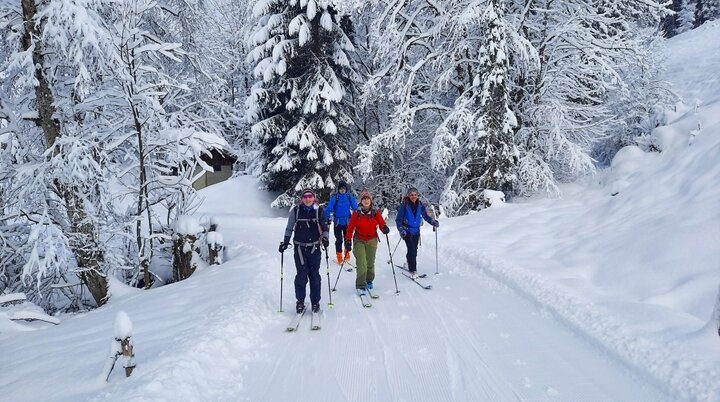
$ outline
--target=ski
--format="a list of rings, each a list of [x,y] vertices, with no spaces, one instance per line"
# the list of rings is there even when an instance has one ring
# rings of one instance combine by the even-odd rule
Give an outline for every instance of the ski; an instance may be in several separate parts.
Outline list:
[[[321,320],[320,313],[318,312],[313,312],[311,318],[311,330],[320,330],[321,328]]]
[[[292,319],[286,328],[288,332],[292,332],[297,331],[298,327],[299,329],[300,322],[304,315],[305,311],[305,308],[302,313],[296,313],[296,314]]]
[[[402,272],[403,275],[414,282],[419,286],[425,289],[431,289],[432,287],[432,285],[425,285],[416,279],[413,279],[411,276],[404,272]]]
[[[407,272],[410,272],[406,267],[398,265],[394,265],[397,267]],[[426,274],[422,274],[418,275],[418,278],[424,278],[428,275]]]
[[[372,305],[368,299],[366,298],[367,294],[364,290],[360,289],[356,289],[358,295],[362,303],[363,307],[369,308],[367,307],[372,307]]]
[[[372,299],[378,299],[380,296],[375,293],[374,293],[369,289],[367,289],[367,293],[369,294]]]

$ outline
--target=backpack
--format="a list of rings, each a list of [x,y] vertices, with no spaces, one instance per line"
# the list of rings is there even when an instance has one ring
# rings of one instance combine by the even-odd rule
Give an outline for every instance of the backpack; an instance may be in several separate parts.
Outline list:
[[[295,232],[297,226],[300,221],[308,222],[308,227],[312,221],[316,222],[317,224],[320,236],[322,237],[322,229],[319,218],[319,212],[320,208],[319,204],[316,199],[314,203],[315,215],[315,219],[299,219],[299,210],[302,205],[302,201],[295,205],[296,210],[295,223],[293,227],[293,232]]]

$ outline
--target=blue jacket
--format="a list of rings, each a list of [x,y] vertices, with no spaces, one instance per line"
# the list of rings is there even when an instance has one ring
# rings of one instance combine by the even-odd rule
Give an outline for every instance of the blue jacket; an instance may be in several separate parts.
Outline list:
[[[352,194],[347,192],[344,194],[337,193],[332,195],[325,210],[326,217],[329,222],[332,213],[334,215],[334,221],[335,225],[347,225],[349,221],[352,211],[357,210],[358,206],[356,199]]]
[[[417,208],[413,214],[413,209],[409,200],[404,200],[400,205],[397,212],[396,221],[397,228],[401,233],[403,230],[412,235],[418,235],[420,232],[420,226],[423,218],[429,223],[432,224],[433,218],[428,215],[426,208],[419,199],[417,202]]]

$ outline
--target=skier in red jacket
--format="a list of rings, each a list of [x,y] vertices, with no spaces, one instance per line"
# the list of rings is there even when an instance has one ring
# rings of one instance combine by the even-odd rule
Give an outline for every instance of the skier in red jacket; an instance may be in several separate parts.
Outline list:
[[[360,206],[352,215],[348,224],[345,246],[346,250],[353,250],[356,260],[356,289],[373,289],[373,281],[375,277],[375,258],[379,240],[376,232],[379,227],[384,234],[389,234],[389,229],[384,220],[381,213],[373,207],[372,198],[371,194],[366,191],[361,194]]]

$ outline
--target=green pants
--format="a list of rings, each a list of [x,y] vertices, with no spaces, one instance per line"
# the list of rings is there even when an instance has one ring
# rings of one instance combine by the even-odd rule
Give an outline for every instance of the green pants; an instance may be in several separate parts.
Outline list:
[[[353,250],[356,260],[356,270],[357,274],[356,279],[356,288],[366,288],[368,282],[372,282],[375,277],[375,258],[378,245],[378,240],[377,238],[367,241],[360,240],[355,238],[353,243]]]

